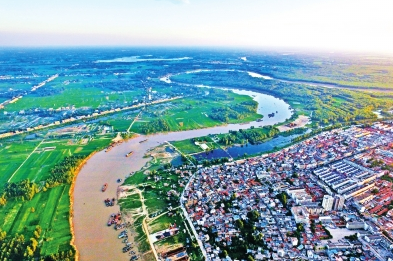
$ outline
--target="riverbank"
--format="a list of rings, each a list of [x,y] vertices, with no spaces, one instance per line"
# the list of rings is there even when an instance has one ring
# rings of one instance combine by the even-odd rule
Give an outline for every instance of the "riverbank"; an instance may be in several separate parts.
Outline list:
[[[70,243],[70,244],[75,250],[75,261],[79,261],[79,252],[77,247],[75,243],[75,233],[73,223],[73,216],[74,196],[74,189],[77,177],[78,174],[83,167],[91,157],[93,157],[96,152],[93,152],[87,157],[82,162],[75,171],[76,174],[74,175],[69,192],[70,202],[70,213],[69,218],[70,226],[70,230],[72,237]]]
[[[303,115],[299,115],[297,119],[292,122],[291,122],[287,124],[276,127],[278,128],[280,132],[283,132],[292,130],[296,128],[300,128],[304,127],[308,124],[310,120],[309,117]]]
[[[155,147],[168,141],[181,140],[213,134],[227,133],[231,130],[235,130],[261,126],[272,125],[282,122],[286,120],[284,109],[290,114],[288,103],[285,107],[280,109],[267,106],[265,102],[257,105],[267,111],[263,114],[279,111],[278,117],[271,117],[269,121],[256,121],[245,124],[230,124],[223,126],[178,132],[160,133],[147,136],[141,135],[120,144],[114,147],[108,152],[100,151],[91,156],[76,177],[73,193],[73,227],[75,238],[74,243],[78,249],[79,256],[79,260],[85,261],[92,260],[124,260],[129,259],[128,255],[121,252],[122,247],[121,240],[118,239],[118,232],[113,229],[109,229],[106,225],[109,216],[120,211],[119,206],[105,207],[103,200],[106,198],[111,198],[117,195],[117,191],[119,184],[115,180],[125,178],[130,173],[140,170],[151,159],[145,157],[146,152]],[[272,106],[277,102],[282,100],[269,96],[267,102]],[[101,188],[104,183],[108,184],[107,190],[102,193]],[[130,151],[134,152],[132,156],[124,157]]]

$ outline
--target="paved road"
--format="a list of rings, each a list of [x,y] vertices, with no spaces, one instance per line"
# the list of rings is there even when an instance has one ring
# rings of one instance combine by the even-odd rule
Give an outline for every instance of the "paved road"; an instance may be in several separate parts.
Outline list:
[[[205,260],[211,260],[210,257],[207,256],[207,253],[205,249],[201,240],[199,239],[198,234],[194,227],[192,222],[183,204],[184,194],[184,193],[187,189],[190,183],[194,178],[196,174],[194,174],[190,179],[186,185],[182,193],[180,200],[180,205],[183,212],[183,214],[186,219],[187,220],[197,242],[201,250],[203,255],[205,258]]]

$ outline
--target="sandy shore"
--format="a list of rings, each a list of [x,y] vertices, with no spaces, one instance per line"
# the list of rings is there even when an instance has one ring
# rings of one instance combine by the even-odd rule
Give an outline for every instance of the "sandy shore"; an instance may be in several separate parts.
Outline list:
[[[309,123],[309,117],[302,115],[300,115],[295,121],[291,122],[292,126],[289,125],[291,124],[282,125],[278,127],[279,131],[282,132],[288,131],[296,128],[300,128],[305,126],[305,125]]]

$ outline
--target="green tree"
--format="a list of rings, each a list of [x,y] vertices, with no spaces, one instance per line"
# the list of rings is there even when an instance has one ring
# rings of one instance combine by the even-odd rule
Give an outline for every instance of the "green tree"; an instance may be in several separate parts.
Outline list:
[[[34,238],[30,238],[31,246],[32,251],[35,252],[38,245],[38,243],[36,239]]]
[[[239,218],[236,222],[238,227],[240,227],[238,228],[242,230],[244,227],[244,222],[240,219]]]
[[[250,254],[247,258],[248,261],[255,261],[255,260]]]

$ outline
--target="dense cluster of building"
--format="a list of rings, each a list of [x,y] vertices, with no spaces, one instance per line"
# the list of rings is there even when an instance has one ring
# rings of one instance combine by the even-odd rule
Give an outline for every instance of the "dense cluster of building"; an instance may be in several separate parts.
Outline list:
[[[238,249],[238,244],[246,246],[243,257],[256,260],[387,260],[393,257],[393,233],[393,197],[391,171],[393,160],[393,122],[383,122],[367,127],[353,127],[326,132],[275,153],[210,167],[200,166],[194,178],[190,180],[183,195],[182,202],[203,246],[207,260],[234,260],[231,250]],[[244,229],[251,222],[252,232],[244,233]],[[251,213],[258,213],[253,218]],[[255,242],[248,238],[256,238]]]

